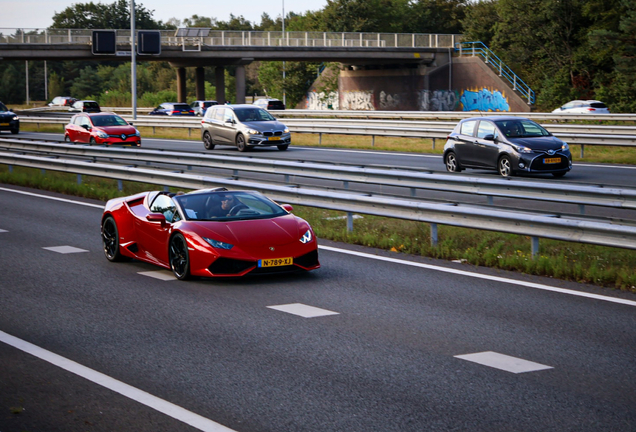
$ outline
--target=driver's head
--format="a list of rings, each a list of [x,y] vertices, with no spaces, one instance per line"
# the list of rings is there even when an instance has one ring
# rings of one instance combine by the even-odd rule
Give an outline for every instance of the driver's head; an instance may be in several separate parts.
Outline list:
[[[228,210],[232,208],[234,206],[235,200],[233,196],[234,195],[226,195],[221,198],[221,203],[222,207],[224,210]]]

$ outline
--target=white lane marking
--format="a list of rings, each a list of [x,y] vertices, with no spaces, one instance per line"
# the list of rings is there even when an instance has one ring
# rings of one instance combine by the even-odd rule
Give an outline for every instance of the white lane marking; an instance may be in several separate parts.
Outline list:
[[[2,229],[1,230],[0,228],[0,233],[5,233],[9,231]]]
[[[149,407],[159,412],[205,432],[235,432],[234,430],[185,409],[106,375],[20,339],[0,331],[0,341],[86,379]]]
[[[553,367],[502,354],[490,351],[485,352],[454,356],[454,357],[498,369],[517,374],[521,373],[552,369]]]
[[[630,306],[636,306],[636,301],[622,299],[559,288],[541,284],[520,281],[512,279],[485,275],[447,268],[385,257],[326,246],[319,246],[320,249],[329,250],[334,252],[347,254],[407,265],[455,274],[495,281],[549,291],[576,296],[617,303]],[[84,205],[102,209],[103,206],[47,196],[4,188],[0,188],[0,190],[44,198],[57,200],[70,203]]]
[[[103,209],[105,205],[100,205],[82,202],[74,200],[50,196],[39,194],[23,191],[4,188],[0,188],[1,191],[10,192],[16,193],[24,195],[31,196],[48,199],[63,202],[81,205],[86,206]]]
[[[161,270],[157,271],[154,271],[138,272],[138,274],[142,275],[165,281],[168,281],[177,280],[173,273],[166,270]]]
[[[334,315],[338,315],[339,313],[311,306],[306,305],[299,303],[292,304],[271,306],[266,306],[269,308],[292,314],[300,316],[306,318],[310,318],[324,316]]]
[[[623,169],[628,169],[632,170],[636,169],[636,166],[631,166],[617,165],[619,166],[611,165],[590,164],[578,163],[573,164],[576,166],[590,167],[593,168],[609,168],[616,169],[620,168]]]
[[[64,245],[66,246],[44,247],[43,248],[43,249],[62,254],[79,253],[85,252],[89,252],[90,251],[70,246]]]
[[[555,287],[537,283],[522,281],[501,277],[481,274],[460,270],[438,266],[408,261],[400,259],[381,256],[360,252],[326,246],[319,246],[320,249],[377,260],[400,264],[432,270],[487,280],[522,286],[530,288],[560,293],[570,295],[617,303],[630,306],[636,306],[636,301],[627,300],[623,299],[572,290]]]

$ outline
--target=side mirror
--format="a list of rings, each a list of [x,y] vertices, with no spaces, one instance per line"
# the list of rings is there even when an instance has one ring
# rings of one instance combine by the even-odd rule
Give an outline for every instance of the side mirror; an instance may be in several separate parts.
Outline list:
[[[294,210],[293,209],[292,205],[288,204],[283,204],[280,206],[288,212],[290,213]]]
[[[82,125],[81,126],[88,131],[92,130],[91,129],[91,126],[89,125],[84,124]]]
[[[486,140],[490,141],[494,141],[495,137],[495,135],[493,134],[488,134],[486,135],[485,135],[483,139]]]
[[[234,125],[234,120],[230,119],[229,119],[225,121],[225,125],[226,124]]]
[[[164,214],[160,213],[149,213],[146,217],[146,219],[150,222],[158,222],[162,224],[160,225],[165,225],[166,221]]]

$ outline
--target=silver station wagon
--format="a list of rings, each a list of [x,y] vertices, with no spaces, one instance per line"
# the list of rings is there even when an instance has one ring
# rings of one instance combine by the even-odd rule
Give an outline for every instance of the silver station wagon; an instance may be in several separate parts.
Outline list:
[[[201,137],[206,149],[211,151],[217,145],[229,145],[236,146],[242,152],[258,146],[275,146],[280,150],[286,150],[291,143],[291,135],[289,130],[284,124],[280,122],[267,111],[253,105],[216,105],[207,109],[202,120]]]

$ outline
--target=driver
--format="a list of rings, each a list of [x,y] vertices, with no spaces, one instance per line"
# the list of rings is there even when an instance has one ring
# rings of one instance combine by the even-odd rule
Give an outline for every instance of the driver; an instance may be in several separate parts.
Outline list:
[[[240,209],[247,208],[247,206],[240,202],[231,194],[226,194],[221,200],[221,207],[224,213],[229,216],[236,214]]]

